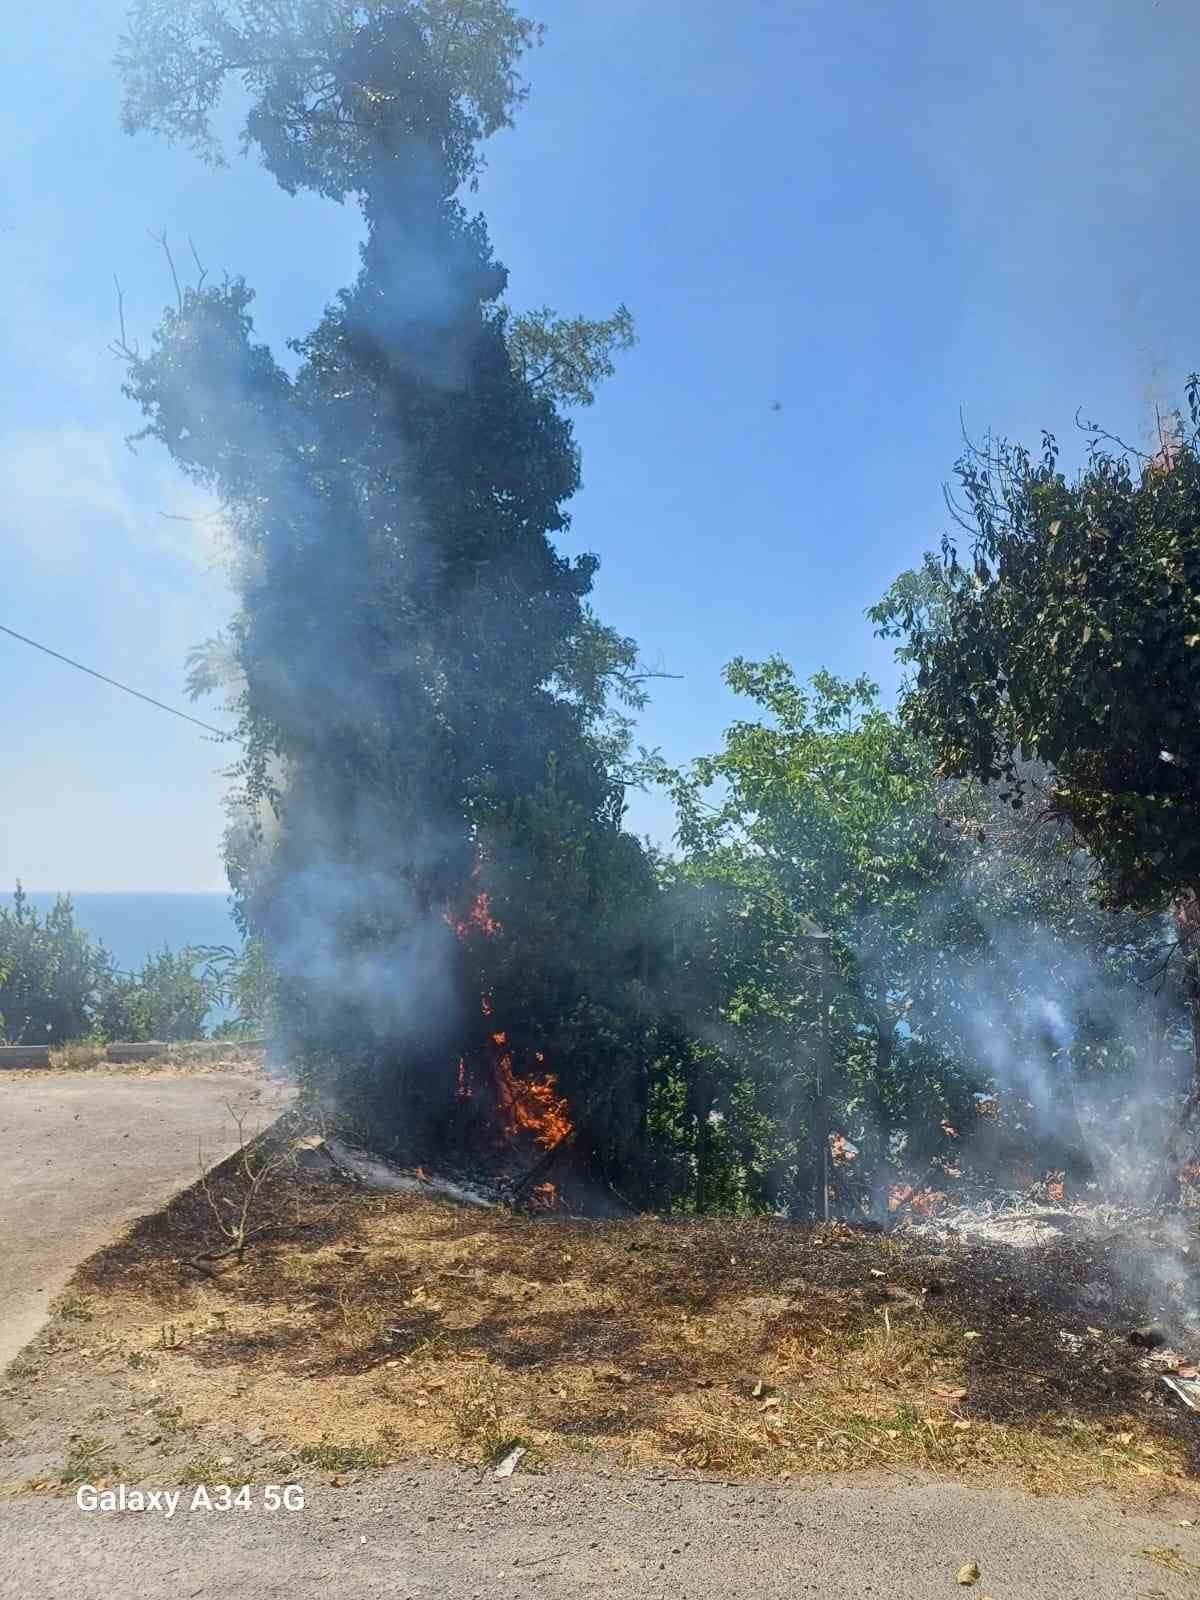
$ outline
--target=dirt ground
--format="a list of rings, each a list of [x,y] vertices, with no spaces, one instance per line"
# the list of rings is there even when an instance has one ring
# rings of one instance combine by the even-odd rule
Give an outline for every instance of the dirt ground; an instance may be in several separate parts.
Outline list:
[[[0,1073],[0,1132],[4,1153],[0,1171],[0,1363],[12,1357],[40,1326],[53,1299],[83,1256],[110,1241],[119,1229],[195,1180],[201,1148],[210,1160],[220,1160],[239,1143],[236,1117],[243,1117],[249,1131],[271,1124],[289,1093],[259,1074],[256,1064],[235,1053],[176,1059],[155,1067],[100,1067],[87,1070],[23,1070]]]
[[[341,1475],[427,1455],[485,1466],[520,1448],[520,1472],[592,1463],[774,1477],[851,1469],[913,1469],[1055,1493],[1104,1486],[1129,1496],[1197,1495],[1197,1421],[1160,1403],[1147,1354],[1127,1341],[1147,1308],[1124,1297],[1114,1265],[1121,1241],[1090,1240],[1026,1251],[762,1220],[644,1218],[618,1222],[476,1210],[417,1195],[372,1195],[348,1186],[309,1151],[304,1169],[281,1164],[255,1199],[257,1235],[239,1264],[214,1219],[237,1212],[246,1176],[234,1160],[81,1266],[48,1327],[9,1370],[0,1392],[0,1479],[9,1492],[67,1493],[80,1478],[166,1483]]]

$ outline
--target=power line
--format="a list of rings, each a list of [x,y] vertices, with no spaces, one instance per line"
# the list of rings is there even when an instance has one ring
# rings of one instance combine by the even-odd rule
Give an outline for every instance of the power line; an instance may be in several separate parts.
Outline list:
[[[88,667],[0,623],[0,632],[10,636],[74,668],[172,715],[195,725],[223,739],[232,737],[228,731],[219,729],[137,690]]]

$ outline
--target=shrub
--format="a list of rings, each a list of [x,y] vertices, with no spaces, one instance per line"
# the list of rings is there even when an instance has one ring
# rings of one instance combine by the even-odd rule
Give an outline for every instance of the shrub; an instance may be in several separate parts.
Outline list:
[[[18,882],[11,907],[0,907],[0,1035],[11,1042],[53,1044],[85,1037],[91,1032],[96,999],[109,961],[106,952],[75,925],[71,899],[61,895],[47,914],[40,916]]]

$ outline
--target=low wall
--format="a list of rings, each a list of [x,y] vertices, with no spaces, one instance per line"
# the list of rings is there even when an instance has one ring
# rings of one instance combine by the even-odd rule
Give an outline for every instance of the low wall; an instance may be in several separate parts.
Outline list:
[[[50,1059],[50,1046],[19,1045],[0,1046],[0,1069],[11,1068],[48,1067]]]
[[[218,1041],[199,1041],[193,1044],[171,1045],[158,1040],[132,1043],[114,1043],[105,1047],[104,1057],[107,1062],[115,1064],[148,1061],[166,1057],[174,1050],[186,1059],[186,1052],[207,1049],[219,1055],[223,1045]],[[0,1046],[0,1070],[9,1069],[48,1067],[51,1063],[51,1046],[19,1044]],[[269,1040],[264,1037],[224,1042],[229,1050],[267,1047]]]
[[[112,1063],[125,1063],[151,1060],[165,1055],[169,1047],[164,1041],[148,1041],[136,1043],[113,1043],[106,1046],[105,1059]]]

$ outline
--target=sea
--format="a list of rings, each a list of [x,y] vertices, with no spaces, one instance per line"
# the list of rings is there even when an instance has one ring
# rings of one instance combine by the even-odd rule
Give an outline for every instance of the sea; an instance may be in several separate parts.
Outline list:
[[[185,946],[228,946],[239,950],[241,940],[230,910],[229,896],[223,893],[155,892],[84,892],[28,890],[28,899],[41,913],[51,908],[59,893],[70,893],[76,925],[108,948],[124,972],[140,969],[147,957],[162,950],[164,944],[176,951]]]

